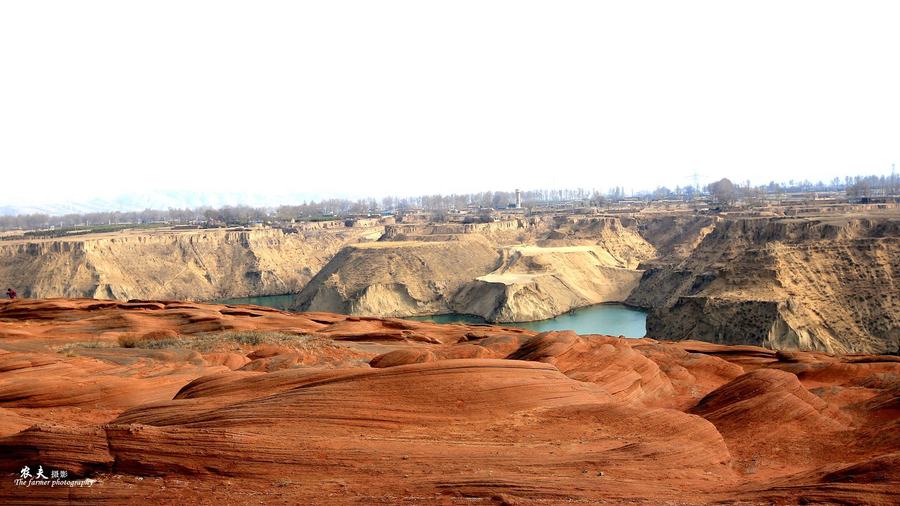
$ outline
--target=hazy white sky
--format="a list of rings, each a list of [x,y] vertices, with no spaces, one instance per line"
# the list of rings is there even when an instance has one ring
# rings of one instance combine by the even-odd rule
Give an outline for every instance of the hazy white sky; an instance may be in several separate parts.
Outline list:
[[[0,3],[0,198],[7,203],[58,201],[162,189],[372,195],[568,187],[603,188],[618,185],[636,189],[689,184],[695,170],[703,182],[724,176],[739,180],[829,179],[837,175],[887,172],[900,158],[900,1],[632,1],[628,2],[432,1],[211,2],[28,1]]]

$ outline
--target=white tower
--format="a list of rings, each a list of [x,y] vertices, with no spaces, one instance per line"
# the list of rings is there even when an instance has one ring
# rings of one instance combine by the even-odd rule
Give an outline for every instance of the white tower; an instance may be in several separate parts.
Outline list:
[[[521,190],[516,188],[515,193],[515,207],[519,210],[522,206],[521,195]]]

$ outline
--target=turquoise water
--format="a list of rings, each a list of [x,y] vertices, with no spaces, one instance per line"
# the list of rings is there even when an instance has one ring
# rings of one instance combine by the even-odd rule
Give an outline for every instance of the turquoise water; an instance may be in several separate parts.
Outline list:
[[[403,319],[418,321],[424,321],[438,323],[455,323],[478,324],[489,324],[486,320],[478,316],[462,314],[445,314],[441,315],[415,316],[410,317],[406,317]],[[514,326],[514,324],[504,324],[502,325]]]
[[[294,299],[294,295],[289,294],[285,295],[262,296],[252,297],[248,297],[225,299],[214,301],[215,303],[226,304],[249,304],[268,307],[286,311],[290,309]]]
[[[601,334],[630,337],[643,337],[646,333],[646,312],[620,304],[600,304],[577,309],[552,319],[531,322],[503,323],[504,326],[524,328],[540,332],[560,330],[572,330],[580,334]],[[225,299],[214,302],[226,304],[250,304],[275,308],[289,311],[294,301],[294,295],[289,295],[263,296]],[[450,314],[406,318],[411,320],[430,321],[437,323],[488,323],[483,319],[473,315]]]
[[[540,332],[562,330],[572,330],[580,334],[600,334],[638,338],[646,336],[646,312],[620,304],[600,304],[577,309],[552,319],[531,322],[509,323],[502,323],[501,325],[528,329]],[[487,323],[482,318],[470,315],[451,314],[408,318],[420,321],[432,321],[438,323]]]

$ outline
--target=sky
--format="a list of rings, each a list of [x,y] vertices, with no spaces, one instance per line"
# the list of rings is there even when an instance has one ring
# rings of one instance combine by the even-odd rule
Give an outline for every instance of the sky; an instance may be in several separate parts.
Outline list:
[[[757,183],[865,174],[889,174],[900,153],[900,1],[694,1],[570,2],[496,1],[156,1],[36,1],[0,2],[0,204],[30,205],[166,191],[200,194],[351,196],[403,195],[565,187],[646,189],[691,185],[695,173],[703,184],[722,177]]]

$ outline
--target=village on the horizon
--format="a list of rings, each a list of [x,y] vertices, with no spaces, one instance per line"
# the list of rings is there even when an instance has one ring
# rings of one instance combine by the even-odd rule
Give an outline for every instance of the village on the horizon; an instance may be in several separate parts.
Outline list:
[[[698,183],[672,189],[659,187],[652,191],[628,192],[621,186],[605,191],[578,189],[493,191],[465,194],[372,198],[351,200],[336,198],[285,205],[269,206],[229,205],[217,208],[205,207],[178,209],[147,209],[139,211],[104,211],[50,215],[44,213],[18,214],[11,210],[0,216],[0,239],[35,236],[88,233],[92,231],[112,231],[133,226],[186,226],[209,227],[261,225],[283,226],[297,223],[344,220],[349,227],[357,221],[391,217],[399,222],[431,220],[439,222],[484,223],[524,215],[566,212],[577,214],[634,212],[641,209],[679,209],[702,213],[713,213],[787,206],[835,206],[845,204],[884,204],[900,202],[900,178],[893,169],[890,175],[834,178],[829,182],[791,181],[752,186],[749,181],[739,184],[724,178],[703,186]]]

